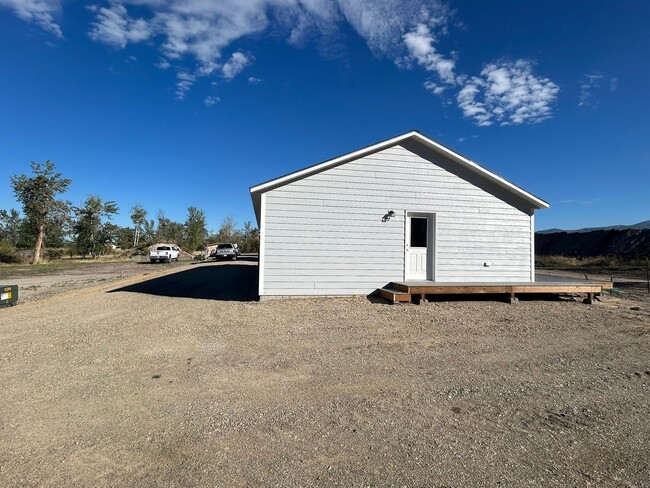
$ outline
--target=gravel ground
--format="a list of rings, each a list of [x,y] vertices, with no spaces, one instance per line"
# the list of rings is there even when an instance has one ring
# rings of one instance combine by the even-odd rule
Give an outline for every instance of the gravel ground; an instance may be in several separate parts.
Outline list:
[[[185,268],[192,264],[189,260],[170,263],[151,263],[147,260],[141,259],[110,261],[77,260],[73,261],[56,261],[43,265],[8,265],[0,266],[0,284],[19,285],[19,302],[26,302],[38,300],[69,291],[85,288],[129,277],[155,275],[162,271]]]
[[[0,486],[440,486],[650,486],[650,301],[644,293],[632,290],[593,306],[567,301],[523,301],[518,304],[480,301],[437,302],[424,305],[390,305],[361,298],[243,302],[178,297],[128,291],[144,278],[133,278],[27,303],[0,312]]]

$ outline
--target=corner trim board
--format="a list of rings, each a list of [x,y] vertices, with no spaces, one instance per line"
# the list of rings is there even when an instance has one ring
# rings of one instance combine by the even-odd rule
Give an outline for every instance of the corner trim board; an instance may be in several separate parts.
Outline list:
[[[531,230],[530,235],[531,242],[530,243],[530,250],[531,254],[530,258],[531,262],[531,282],[536,282],[535,271],[535,230],[534,209],[530,218],[530,226]]]
[[[260,218],[260,244],[258,260],[258,293],[260,297],[264,295],[264,273],[265,253],[266,217],[266,192],[261,195],[260,209],[261,207]]]

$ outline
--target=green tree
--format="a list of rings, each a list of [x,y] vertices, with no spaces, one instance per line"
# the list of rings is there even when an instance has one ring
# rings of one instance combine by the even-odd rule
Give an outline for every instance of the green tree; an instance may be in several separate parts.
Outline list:
[[[185,244],[184,240],[185,232],[185,228],[184,224],[169,220],[167,226],[167,241],[175,244],[183,248]]]
[[[157,218],[156,241],[161,242],[172,243],[182,247],[184,245],[185,227],[184,225],[166,218],[163,211],[159,210]]]
[[[152,218],[151,220],[144,220],[142,232],[138,242],[140,246],[143,241],[147,246],[152,245],[155,241],[156,235],[156,231],[155,222]]]
[[[116,203],[111,201],[105,202],[98,196],[91,196],[86,199],[83,207],[77,207],[74,209],[76,217],[73,229],[75,237],[75,244],[78,251],[85,257],[88,253],[94,258],[98,256],[105,247],[105,245],[111,242],[114,237],[116,226],[103,222],[104,218],[110,219],[119,209]]]
[[[236,242],[236,222],[233,217],[229,215],[222,220],[221,225],[219,231],[217,235],[217,241],[223,243],[232,242]]]
[[[157,216],[156,236],[156,240],[160,241],[160,242],[168,240],[169,225],[172,221],[165,217],[163,210],[159,210]]]
[[[115,234],[115,240],[112,242],[121,249],[129,249],[134,242],[135,232],[134,228],[130,227],[117,227]]]
[[[117,241],[119,236],[120,228],[119,226],[110,222],[105,222],[107,223],[102,224],[101,229],[99,236],[99,242],[101,243],[99,253],[103,252],[107,249],[106,246],[109,245],[117,245]]]
[[[237,224],[232,216],[227,216],[222,220],[220,228],[217,233],[211,232],[208,238],[210,242],[223,243],[237,243],[243,253],[259,252],[259,230],[249,221],[245,221],[243,229],[235,227]]]
[[[134,230],[133,247],[137,247],[141,236],[142,235],[143,227],[146,223],[147,211],[143,208],[141,204],[137,203],[134,207],[132,207],[130,216],[132,221],[134,225]]]
[[[0,262],[11,263],[16,262],[18,258],[16,246],[20,240],[20,233],[22,225],[22,220],[18,211],[11,208],[8,212],[5,210],[0,210]]]
[[[69,202],[63,202],[63,204],[54,206],[49,216],[45,226],[45,234],[43,242],[42,249],[50,247],[60,247],[64,245],[72,227],[71,206]],[[34,248],[39,232],[38,226],[31,220],[24,218],[20,222],[19,239],[17,245],[18,248]]]
[[[18,256],[16,246],[7,239],[0,239],[0,263],[12,263],[18,261]]]
[[[185,245],[192,251],[200,249],[204,247],[207,234],[205,213],[196,207],[190,206],[188,209],[188,216],[185,225]]]
[[[70,202],[55,199],[58,194],[63,193],[67,190],[71,180],[62,177],[62,173],[55,173],[55,164],[48,160],[44,163],[31,162],[33,176],[17,175],[11,177],[11,182],[16,198],[22,205],[28,229],[34,232],[36,236],[34,247],[33,265],[41,261],[41,252],[45,239],[48,226],[53,223],[53,217],[69,213]]]
[[[20,236],[22,220],[18,211],[14,209],[10,209],[8,212],[5,210],[0,210],[0,239],[10,242],[13,246],[17,246],[20,240]]]
[[[241,248],[242,246],[242,252],[248,253],[255,252],[259,252],[259,231],[257,228],[253,227],[250,221],[244,223],[244,228],[241,232],[242,236]]]

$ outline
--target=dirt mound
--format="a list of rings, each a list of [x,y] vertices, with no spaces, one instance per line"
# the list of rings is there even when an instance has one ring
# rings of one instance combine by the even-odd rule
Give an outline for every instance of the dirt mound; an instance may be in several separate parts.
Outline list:
[[[541,255],[556,255],[578,257],[611,256],[623,258],[638,258],[650,255],[650,229],[627,229],[625,230],[600,230],[578,233],[559,232],[544,234],[536,234],[535,238],[536,254]]]

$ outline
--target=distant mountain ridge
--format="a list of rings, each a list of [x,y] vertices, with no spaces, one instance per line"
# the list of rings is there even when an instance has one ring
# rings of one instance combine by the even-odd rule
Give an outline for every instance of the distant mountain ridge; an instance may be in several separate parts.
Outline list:
[[[623,230],[627,230],[634,229],[639,230],[650,229],[650,219],[633,225],[618,225],[603,227],[597,227],[583,228],[575,230],[566,230],[555,228],[538,231],[535,233],[539,234],[566,233],[583,233],[595,231]]]

